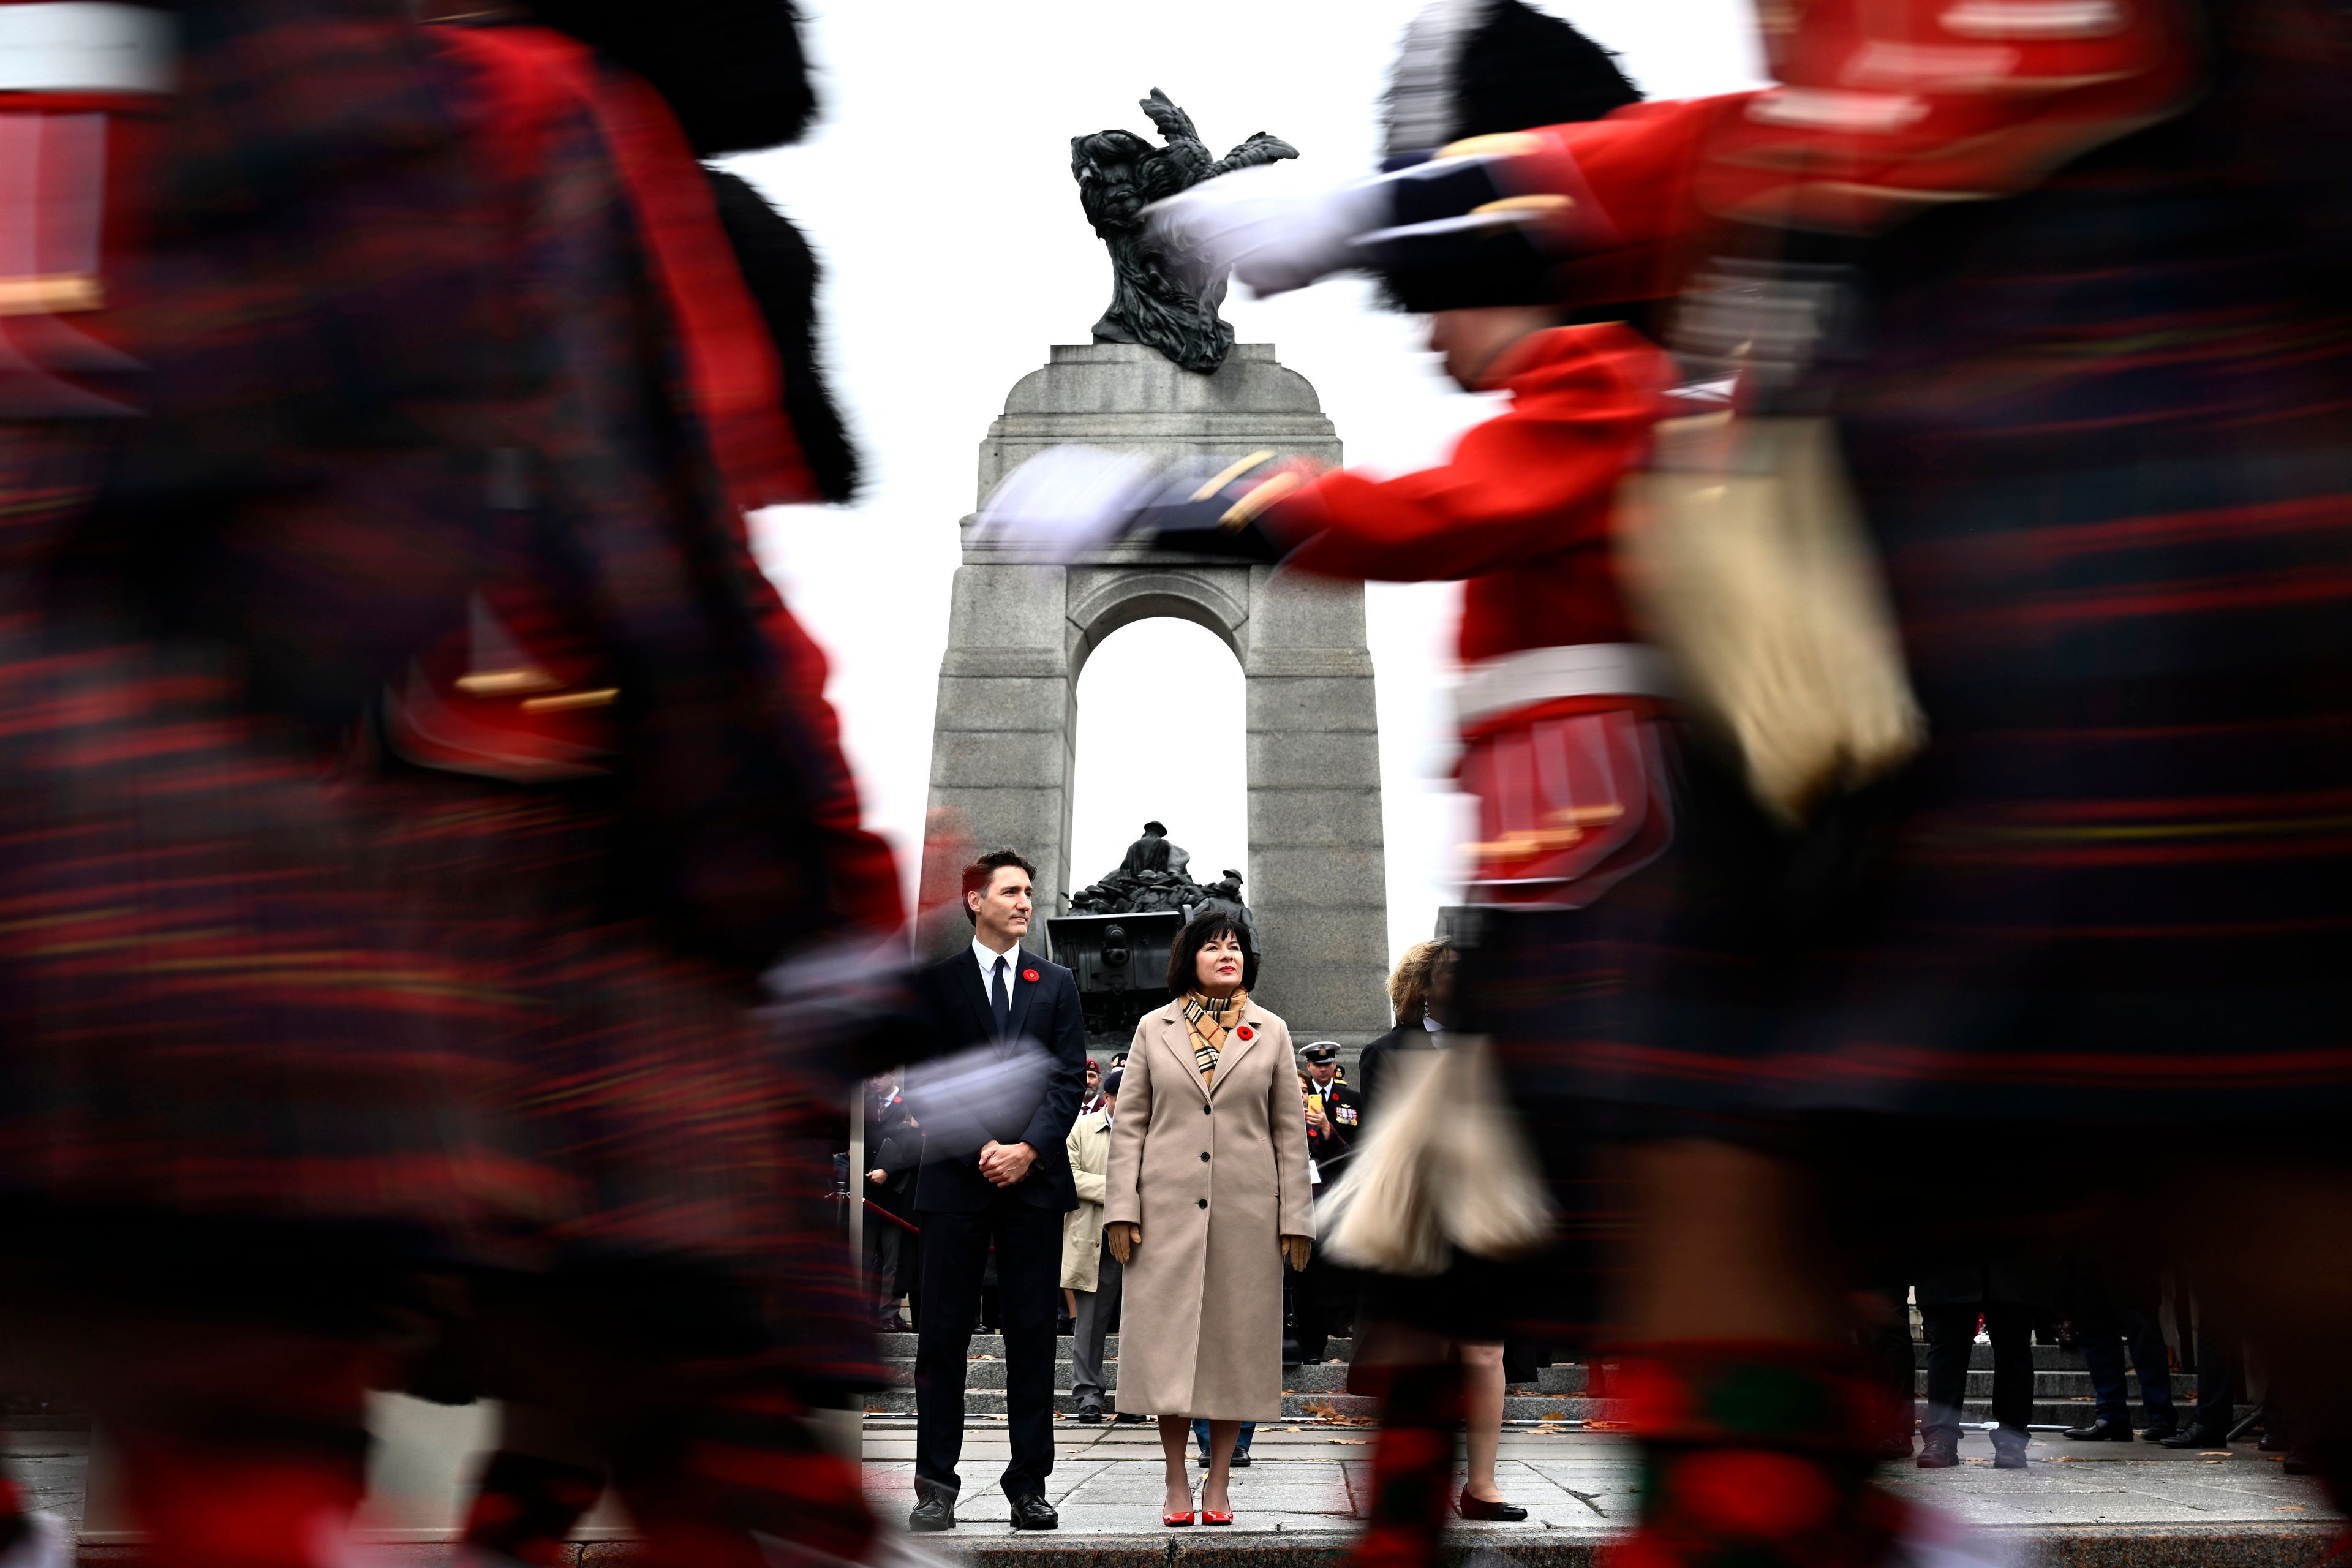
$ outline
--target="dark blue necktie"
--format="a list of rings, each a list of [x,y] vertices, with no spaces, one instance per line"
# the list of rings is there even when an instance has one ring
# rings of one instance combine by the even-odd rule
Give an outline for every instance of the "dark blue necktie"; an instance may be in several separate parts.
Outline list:
[[[991,1000],[997,1035],[1001,1038],[1005,1033],[1009,1020],[1009,987],[1007,978],[1008,957],[999,954],[994,967]]]

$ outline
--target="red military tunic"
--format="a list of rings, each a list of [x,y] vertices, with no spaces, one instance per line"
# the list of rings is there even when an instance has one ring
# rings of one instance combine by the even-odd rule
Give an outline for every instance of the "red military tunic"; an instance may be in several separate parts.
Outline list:
[[[1488,378],[1488,388],[1510,394],[1510,410],[1465,434],[1447,464],[1382,481],[1349,469],[1328,473],[1280,505],[1266,521],[1267,531],[1286,546],[1286,563],[1328,575],[1387,581],[1465,580],[1459,652],[1466,664],[1528,648],[1626,639],[1628,627],[1610,556],[1614,491],[1621,478],[1641,459],[1671,371],[1665,354],[1626,326],[1610,325],[1558,328],[1514,344]]]
[[[1276,507],[1262,523],[1293,566],[1333,575],[1388,581],[1465,580],[1459,647],[1466,670],[1460,705],[1465,752],[1456,776],[1482,803],[1481,837],[1472,846],[1474,895],[1496,900],[1584,903],[1664,847],[1669,817],[1650,717],[1664,691],[1652,654],[1633,640],[1612,554],[1617,483],[1641,460],[1673,373],[1665,354],[1627,326],[1559,327],[1507,349],[1487,384],[1512,395],[1510,410],[1465,434],[1448,464],[1384,481],[1345,470],[1324,475]]]

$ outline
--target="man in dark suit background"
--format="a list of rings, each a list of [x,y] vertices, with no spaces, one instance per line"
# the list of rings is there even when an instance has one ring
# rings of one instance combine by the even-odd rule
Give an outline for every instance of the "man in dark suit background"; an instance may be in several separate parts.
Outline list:
[[[886,1074],[872,1080],[866,1094],[864,1145],[866,1166],[862,1195],[880,1214],[869,1214],[865,1226],[866,1276],[876,1293],[877,1316],[881,1332],[904,1331],[908,1326],[900,1319],[898,1302],[910,1287],[918,1289],[908,1256],[913,1250],[911,1208],[916,1171],[920,1163],[921,1137],[894,1074]]]
[[[1087,1049],[1080,1003],[1073,973],[1022,946],[1032,915],[1034,867],[1008,848],[983,856],[962,873],[963,896],[975,934],[972,945],[919,972],[918,992],[940,1041],[993,1045],[1009,1057],[1024,1040],[1041,1043],[1052,1061],[1035,1094],[978,1153],[949,1156],[931,1150],[919,1173],[914,1205],[921,1228],[922,1293],[916,1372],[918,1409],[917,1503],[908,1522],[916,1532],[952,1529],[964,1420],[964,1389],[971,1331],[992,1246],[994,1249],[1005,1353],[1011,1461],[1002,1479],[1015,1529],[1054,1529],[1059,1518],[1044,1496],[1054,1457],[1055,1331],[1059,1289],[1063,1216],[1078,1204],[1066,1145],[1084,1092]],[[930,1120],[918,1097],[911,1109],[919,1119]]]

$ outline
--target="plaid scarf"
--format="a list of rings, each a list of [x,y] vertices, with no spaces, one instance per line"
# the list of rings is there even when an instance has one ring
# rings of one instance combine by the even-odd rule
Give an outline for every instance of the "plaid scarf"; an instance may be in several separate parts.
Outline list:
[[[1186,994],[1182,1013],[1192,1040],[1196,1067],[1205,1081],[1212,1081],[1221,1056],[1221,1047],[1234,1024],[1238,1021],[1248,1002],[1246,990],[1237,989],[1230,997],[1216,999],[1193,991]]]

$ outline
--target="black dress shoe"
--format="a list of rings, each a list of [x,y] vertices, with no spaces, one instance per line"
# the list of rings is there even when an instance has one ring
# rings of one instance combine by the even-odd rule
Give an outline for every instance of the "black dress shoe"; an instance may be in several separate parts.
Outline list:
[[[1026,1494],[1010,1498],[1011,1523],[1015,1530],[1049,1531],[1058,1528],[1058,1513],[1041,1495]]]
[[[1921,1448],[1914,1462],[1916,1467],[1921,1469],[1952,1468],[1958,1466],[1958,1437],[1954,1433],[1937,1430],[1923,1434]]]
[[[919,1501],[908,1515],[908,1529],[912,1533],[936,1532],[954,1529],[956,1524],[951,1498],[931,1497]]]
[[[2134,1431],[2126,1420],[2103,1416],[2095,1418],[2089,1426],[2066,1429],[2062,1436],[2071,1440],[2130,1442],[2135,1440]]]
[[[1115,1415],[1113,1425],[1137,1425],[1145,1423],[1150,1417],[1139,1413],[1120,1412]]]
[[[1472,1497],[1465,1489],[1458,1498],[1459,1513],[1465,1521],[1513,1522],[1524,1521],[1529,1516],[1526,1509],[1502,1501],[1490,1502]]]
[[[1994,1464],[1996,1468],[2025,1468],[2029,1467],[2028,1448],[2030,1438],[2026,1432],[1998,1428],[1992,1436],[1995,1457]]]
[[[1890,1431],[1882,1435],[1874,1445],[1874,1457],[1882,1461],[1898,1460],[1913,1457],[1913,1440],[1909,1433]]]
[[[2226,1447],[2228,1434],[2213,1432],[2193,1424],[2176,1432],[2158,1436],[2154,1439],[2168,1449],[2215,1448]]]
[[[1092,1425],[1101,1424],[1103,1417],[1103,1407],[1098,1404],[1081,1404],[1075,1419],[1080,1424]]]
[[[1229,1468],[1250,1468],[1252,1461],[1248,1449],[1237,1447],[1229,1459]]]

